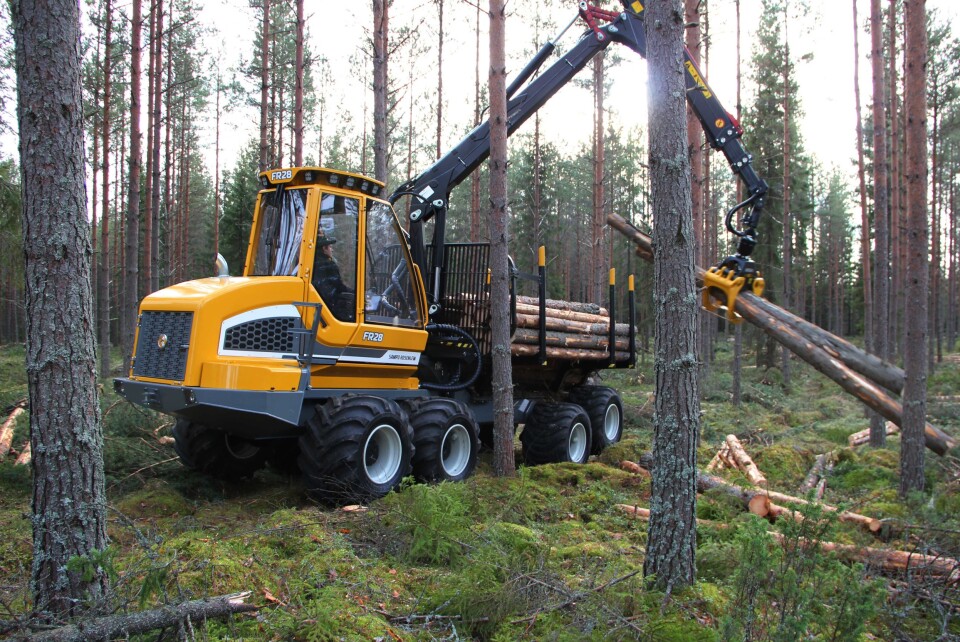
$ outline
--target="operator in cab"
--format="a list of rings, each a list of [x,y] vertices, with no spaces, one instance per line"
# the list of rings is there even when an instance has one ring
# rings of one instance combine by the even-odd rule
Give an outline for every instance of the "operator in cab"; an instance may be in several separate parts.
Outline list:
[[[312,282],[314,287],[336,318],[343,321],[355,321],[354,297],[355,293],[342,279],[339,266],[333,255],[333,249],[336,239],[327,236],[321,227],[317,237],[317,252],[315,257]]]

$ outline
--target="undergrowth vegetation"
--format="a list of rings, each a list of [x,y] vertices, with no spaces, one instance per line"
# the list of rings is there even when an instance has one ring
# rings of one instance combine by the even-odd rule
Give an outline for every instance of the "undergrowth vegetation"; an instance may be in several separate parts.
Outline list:
[[[738,434],[775,490],[794,494],[817,454],[837,450],[836,462],[828,477],[824,502],[885,520],[879,538],[837,522],[832,514],[806,507],[802,520],[765,521],[750,515],[726,495],[710,492],[698,501],[698,580],[694,587],[669,597],[646,588],[641,574],[648,526],[615,509],[615,504],[648,505],[649,480],[618,469],[620,460],[637,460],[652,441],[652,373],[644,370],[604,373],[605,382],[621,390],[627,427],[622,441],[587,464],[524,467],[514,479],[493,478],[488,454],[482,454],[477,474],[463,484],[410,484],[369,506],[350,511],[324,509],[306,501],[300,482],[267,469],[241,484],[218,482],[183,469],[168,443],[170,419],[118,401],[106,385],[103,399],[111,547],[102,561],[113,574],[113,609],[133,610],[205,596],[250,590],[259,613],[193,625],[191,635],[208,640],[555,640],[737,641],[742,640],[960,640],[957,586],[919,566],[898,574],[885,574],[869,559],[853,564],[815,546],[814,541],[909,550],[950,557],[960,555],[960,459],[927,454],[927,493],[902,501],[897,497],[898,437],[890,437],[887,450],[845,449],[847,436],[868,426],[861,406],[822,377],[796,362],[791,392],[784,391],[774,373],[744,368],[744,404],[737,409],[729,402],[729,352],[723,344],[706,380],[700,465],[706,465],[728,433]],[[8,633],[30,613],[30,471],[7,458],[0,465],[0,623]],[[960,434],[960,405],[936,397],[950,395],[960,387],[960,363],[940,364],[930,379],[930,421],[951,434]],[[22,346],[0,347],[0,410],[26,397]],[[15,450],[28,440],[25,416],[16,425]],[[727,470],[720,474],[736,483],[747,485],[741,474]],[[158,639],[175,639],[183,633],[170,630]]]

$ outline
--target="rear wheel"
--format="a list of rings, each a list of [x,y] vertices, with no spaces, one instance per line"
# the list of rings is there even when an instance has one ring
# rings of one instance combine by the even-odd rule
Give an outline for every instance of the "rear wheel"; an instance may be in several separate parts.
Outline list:
[[[413,473],[419,481],[460,481],[470,476],[476,467],[479,446],[478,429],[471,412],[462,404],[451,399],[435,398],[413,406],[410,412],[414,435],[415,453],[413,459]]]
[[[317,500],[329,503],[362,503],[381,497],[397,486],[410,471],[413,452],[412,432],[405,414],[396,403],[390,400],[371,396],[352,396],[334,399],[318,407],[308,423],[306,432],[300,437],[300,468],[303,473],[308,493]]]
[[[268,450],[254,442],[229,435],[221,430],[185,420],[179,420],[173,430],[175,450],[184,464],[190,468],[221,479],[232,480],[251,476],[265,465]]]
[[[603,449],[620,441],[623,430],[623,416],[622,403],[616,389],[604,386],[580,386],[575,388],[570,392],[569,401],[581,406],[586,412],[590,420],[592,428],[592,454],[599,454]]]
[[[585,463],[588,459],[591,451],[591,427],[590,420],[586,413],[580,406],[570,403],[536,403],[529,417],[520,438],[523,446],[523,456],[526,464],[539,464],[557,462]]]

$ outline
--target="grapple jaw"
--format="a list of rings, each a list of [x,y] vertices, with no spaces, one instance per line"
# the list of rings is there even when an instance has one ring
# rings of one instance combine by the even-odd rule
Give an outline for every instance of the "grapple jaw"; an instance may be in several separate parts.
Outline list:
[[[704,274],[703,280],[702,303],[705,309],[712,312],[722,308],[726,308],[726,318],[731,322],[737,324],[743,320],[735,311],[737,297],[743,288],[748,287],[756,296],[762,296],[764,289],[765,283],[754,263],[741,256],[732,256],[726,258],[717,266],[709,268]]]

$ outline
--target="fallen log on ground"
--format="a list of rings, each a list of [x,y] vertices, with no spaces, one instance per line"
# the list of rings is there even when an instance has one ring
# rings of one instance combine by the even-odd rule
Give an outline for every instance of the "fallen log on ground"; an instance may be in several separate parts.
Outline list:
[[[868,565],[875,565],[887,571],[899,571],[914,570],[948,578],[952,582],[960,581],[960,562],[955,559],[906,551],[855,546],[831,542],[807,540],[792,540],[779,533],[768,532],[781,546],[788,542],[796,542],[802,546],[819,546],[822,551],[834,552],[843,560],[861,562]]]
[[[650,510],[639,506],[623,504],[615,504],[614,508],[623,512],[629,517],[646,521],[650,520]],[[729,528],[728,524],[696,518],[696,523],[701,526],[710,526],[716,528]]]
[[[876,371],[876,358],[850,344],[850,349],[841,352],[825,350],[820,334],[810,337],[810,324],[788,324],[785,317],[790,313],[744,290],[736,299],[735,311],[749,322],[762,330],[839,385],[846,391],[889,420],[902,427],[902,404],[883,389],[886,385],[894,386],[895,374]],[[652,239],[618,215],[610,214],[607,218],[607,223],[637,245],[637,255],[646,260],[653,260]],[[943,456],[960,442],[928,423],[925,428],[925,445],[938,454]],[[697,278],[702,285],[703,269],[697,267]],[[864,376],[860,371],[872,373]]]
[[[11,447],[14,434],[15,425],[18,417],[26,411],[26,399],[15,405],[12,411],[0,428],[0,459],[4,458],[9,452]]]
[[[151,610],[133,613],[112,615],[89,620],[76,624],[33,634],[25,639],[34,642],[85,642],[91,640],[101,640],[141,633],[153,630],[171,627],[189,621],[201,621],[207,619],[221,618],[229,615],[260,610],[258,606],[245,603],[251,592],[233,594],[195,600],[179,604],[163,606]]]
[[[851,448],[868,443],[870,438],[870,428],[851,434],[848,438],[848,444]],[[890,421],[885,423],[885,434],[888,436],[894,435],[899,433],[900,429],[897,425]]]
[[[718,450],[714,457],[705,468],[705,471],[709,473],[731,465],[728,445],[724,442]]]
[[[835,455],[833,451],[821,454],[816,457],[813,465],[799,488],[799,494],[805,494],[816,488],[820,481],[824,477],[828,461],[832,459]]]
[[[764,489],[755,489],[745,488],[699,470],[697,476],[697,490],[701,493],[711,490],[721,492],[738,500],[750,512],[764,518],[774,512],[773,516],[782,515],[789,508],[783,507],[774,507],[773,502],[793,503],[799,505],[815,505],[827,512],[835,513],[839,521],[854,524],[873,533],[878,533],[883,526],[880,520],[847,511],[842,511],[836,507]],[[652,473],[653,458],[651,453],[643,453],[638,464],[641,467]]]
[[[22,449],[20,453],[15,461],[15,465],[29,465],[32,459],[32,455],[31,442],[27,441]]]
[[[753,485],[761,487],[765,487],[767,483],[766,479],[742,445],[736,435],[730,434],[726,436],[725,442],[731,455],[735,461],[739,469],[742,470]]]

